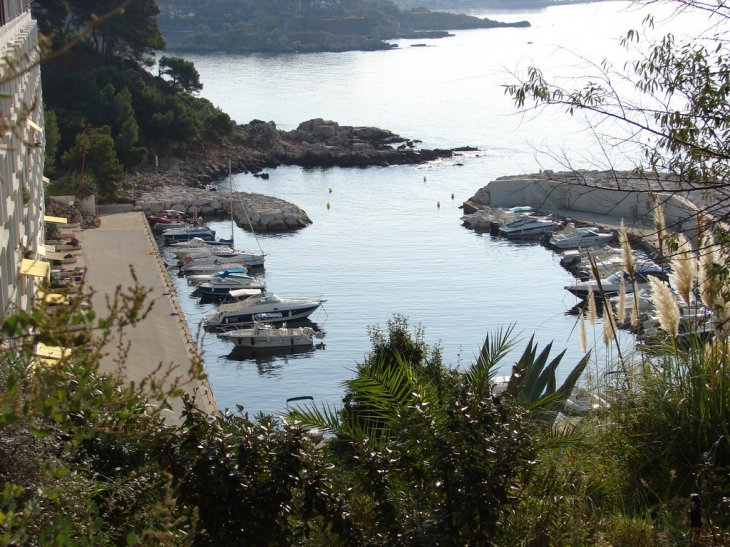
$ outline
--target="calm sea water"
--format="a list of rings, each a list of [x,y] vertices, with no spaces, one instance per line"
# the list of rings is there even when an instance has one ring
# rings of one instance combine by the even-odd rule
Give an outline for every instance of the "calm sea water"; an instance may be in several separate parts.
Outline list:
[[[324,296],[328,302],[310,318],[326,335],[323,348],[296,354],[237,355],[232,345],[207,334],[200,343],[215,395],[221,409],[243,405],[247,412],[280,413],[289,397],[311,395],[319,404],[340,404],[342,385],[370,349],[368,326],[384,324],[397,313],[407,316],[411,324],[423,324],[427,343],[441,345],[445,363],[462,367],[472,362],[487,335],[514,324],[523,341],[503,363],[506,374],[533,332],[541,348],[553,341],[553,355],[567,350],[559,373],[563,377],[582,356],[577,339],[576,317],[566,313],[576,302],[563,287],[573,279],[558,263],[558,256],[539,245],[516,244],[462,228],[460,204],[484,185],[500,176],[534,172],[541,168],[561,169],[560,157],[568,155],[577,167],[594,168],[599,154],[582,122],[561,112],[517,113],[502,86],[533,64],[551,74],[572,76],[586,69],[584,58],[599,62],[607,56],[620,65],[626,57],[617,40],[628,28],[638,28],[645,14],[627,9],[628,4],[615,2],[556,7],[536,12],[471,13],[504,21],[530,20],[532,28],[456,31],[454,37],[428,42],[429,48],[411,48],[412,41],[400,40],[398,51],[295,55],[184,55],[195,63],[205,87],[202,94],[241,123],[254,119],[274,120],[281,129],[294,129],[301,122],[318,116],[344,125],[377,126],[423,142],[424,148],[476,146],[482,151],[422,166],[357,169],[303,169],[290,166],[269,171],[270,180],[239,174],[232,179],[237,190],[275,196],[302,206],[314,224],[295,233],[257,236],[236,228],[237,246],[263,250],[268,255],[265,275],[269,290],[281,296]],[[176,282],[191,330],[196,333],[201,318],[215,307],[193,297],[184,279]],[[612,356],[597,342],[593,368],[600,373]],[[230,222],[211,222],[221,238],[230,236]]]

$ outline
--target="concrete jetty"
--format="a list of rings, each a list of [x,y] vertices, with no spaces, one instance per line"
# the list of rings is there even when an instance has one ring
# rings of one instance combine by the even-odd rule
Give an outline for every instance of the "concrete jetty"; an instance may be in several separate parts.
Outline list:
[[[539,173],[500,177],[478,190],[476,194],[463,204],[464,212],[468,214],[486,207],[510,207],[528,205],[544,214],[552,214],[617,230],[622,221],[629,234],[642,239],[651,246],[656,246],[656,210],[661,207],[666,230],[670,232],[682,232],[691,238],[696,234],[698,213],[703,210],[710,222],[714,216],[725,216],[724,200],[718,200],[709,193],[698,188],[683,188],[682,183],[667,175],[657,175],[652,178],[639,176],[631,172],[593,171],[554,172],[547,170]]]
[[[125,338],[131,345],[124,369],[125,380],[138,383],[160,367],[176,367],[170,378],[178,378],[182,389],[191,395],[195,392],[198,405],[212,415],[218,411],[211,387],[206,381],[200,382],[190,377],[189,370],[191,359],[198,357],[195,341],[189,330],[175,291],[148,224],[141,211],[101,214],[101,227],[81,232],[77,235],[83,245],[83,259],[87,268],[86,282],[95,292],[92,304],[98,315],[104,316],[107,295],[112,297],[118,286],[126,288],[134,285],[130,269],[133,265],[139,284],[152,290],[149,298],[155,301],[151,312],[136,328],[126,328]],[[103,373],[116,370],[114,341],[108,347],[109,354],[102,359],[100,366]],[[163,412],[169,424],[180,423],[182,400],[171,401],[172,411]]]

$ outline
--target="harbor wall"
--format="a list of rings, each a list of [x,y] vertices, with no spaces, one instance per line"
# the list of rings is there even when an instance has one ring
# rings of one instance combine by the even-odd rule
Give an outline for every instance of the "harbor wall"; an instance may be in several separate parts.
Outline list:
[[[696,227],[698,208],[683,196],[664,192],[653,193],[637,190],[621,190],[576,184],[560,180],[528,177],[508,177],[492,181],[470,200],[473,204],[497,207],[510,207],[528,205],[540,211],[558,211],[567,216],[572,212],[578,213],[583,212],[621,217],[628,226],[637,222],[654,223],[656,204],[661,204],[667,229],[692,233]]]

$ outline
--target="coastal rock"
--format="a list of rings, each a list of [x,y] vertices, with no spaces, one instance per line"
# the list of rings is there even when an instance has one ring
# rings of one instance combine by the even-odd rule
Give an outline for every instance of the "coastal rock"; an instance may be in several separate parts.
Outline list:
[[[453,150],[417,148],[419,141],[404,138],[388,130],[368,126],[362,127],[344,126],[335,121],[316,118],[300,123],[296,130],[288,131],[279,130],[274,121],[253,120],[247,124],[236,126],[234,134],[225,144],[211,146],[204,143],[189,143],[175,148],[166,146],[158,150],[150,150],[150,157],[128,181],[128,189],[120,192],[120,196],[140,206],[144,211],[157,212],[167,209],[172,209],[209,215],[212,209],[218,216],[230,211],[230,203],[217,192],[211,197],[211,183],[224,180],[232,173],[252,173],[264,179],[268,179],[268,173],[261,173],[265,169],[272,169],[282,165],[296,165],[304,167],[357,167],[401,165],[413,165],[453,156]],[[247,195],[246,208],[250,214],[270,209],[275,212],[288,212],[290,207],[294,209],[294,218],[279,217],[270,221],[252,221],[254,231],[276,231],[303,227],[312,223],[306,214],[295,206],[272,197]],[[251,229],[246,218],[241,216],[234,207],[235,220],[245,229]]]
[[[343,126],[334,121],[316,118],[300,123],[296,130],[288,131],[278,130],[274,121],[253,120],[247,124],[237,126],[234,134],[227,144],[209,147],[201,143],[196,145],[191,144],[175,149],[169,147],[149,153],[158,155],[158,168],[154,169],[155,161],[151,160],[139,168],[141,174],[147,175],[154,171],[160,185],[188,186],[202,189],[212,182],[227,178],[230,169],[233,173],[245,172],[258,173],[267,168],[274,168],[280,165],[298,165],[308,167],[338,166],[342,167],[416,164],[452,156],[452,150],[436,150],[418,149],[415,144],[419,141],[404,138],[388,130],[367,126],[363,127]],[[146,183],[141,186],[136,184],[131,198],[137,198],[151,186]],[[398,147],[402,142],[406,148]]]
[[[86,210],[80,203],[75,202],[71,205],[59,202],[49,197],[45,203],[45,214],[51,216],[65,218],[72,223],[78,222],[81,229],[86,229],[100,226],[101,222],[94,212]]]
[[[229,215],[231,211],[231,201],[233,201],[233,218],[240,228],[259,233],[292,230],[302,228],[313,223],[305,212],[295,205],[275,197],[239,192],[232,193],[232,200],[222,204],[206,190],[179,186],[164,186],[141,195],[136,203],[148,205],[150,211],[174,208],[191,215],[195,213],[214,216]],[[185,206],[185,202],[190,202],[191,206]]]

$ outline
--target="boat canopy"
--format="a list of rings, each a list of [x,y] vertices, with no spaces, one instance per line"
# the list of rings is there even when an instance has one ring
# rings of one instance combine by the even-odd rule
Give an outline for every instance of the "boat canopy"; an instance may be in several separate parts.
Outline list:
[[[244,288],[242,289],[237,289],[229,291],[230,296],[237,297],[235,298],[254,296],[261,294],[261,289],[252,289]]]
[[[243,268],[237,268],[233,269],[227,269],[222,272],[217,273],[212,275],[215,277],[222,278],[230,277],[228,276],[239,274],[243,274],[247,277],[252,277],[247,275],[248,270]],[[239,277],[241,276],[236,276]]]

